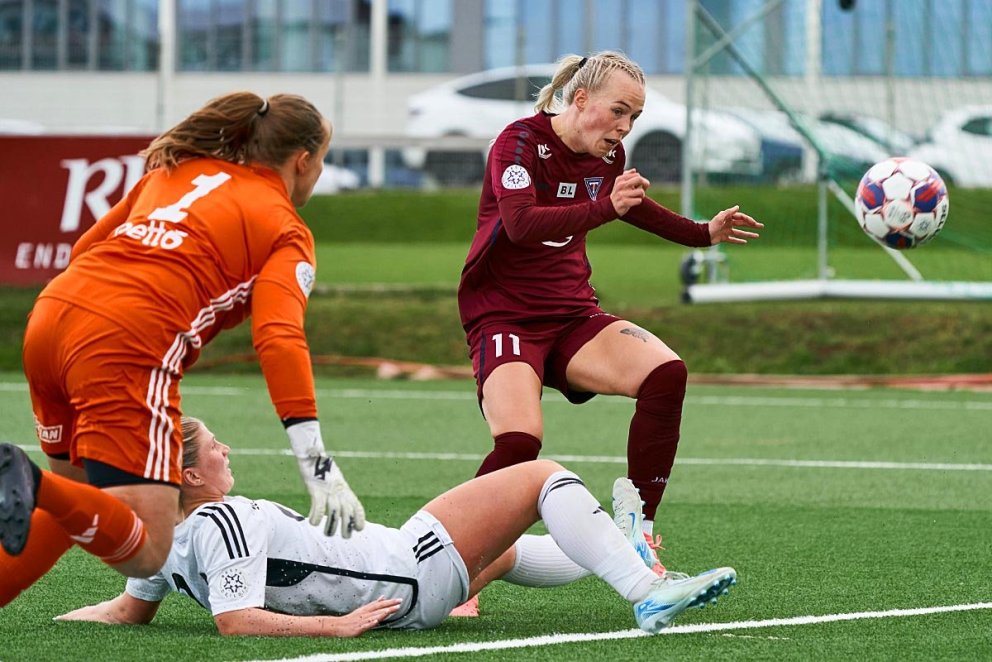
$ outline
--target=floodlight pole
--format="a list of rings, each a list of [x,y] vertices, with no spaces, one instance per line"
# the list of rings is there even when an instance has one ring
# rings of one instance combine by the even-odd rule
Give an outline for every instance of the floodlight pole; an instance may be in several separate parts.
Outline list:
[[[172,121],[172,101],[174,97],[174,83],[176,59],[176,5],[175,0],[159,0],[158,12],[159,46],[155,132],[160,133],[170,126]]]
[[[683,143],[681,169],[681,214],[689,219],[694,218],[694,198],[690,148],[693,132],[694,81],[696,64],[695,59],[696,17],[698,0],[686,0],[687,14],[685,42],[685,94],[686,122]]]

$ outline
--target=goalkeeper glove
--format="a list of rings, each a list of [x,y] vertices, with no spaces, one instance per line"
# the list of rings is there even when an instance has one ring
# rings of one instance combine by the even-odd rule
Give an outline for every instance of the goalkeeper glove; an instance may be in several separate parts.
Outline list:
[[[311,508],[309,514],[309,523],[316,526],[326,514],[325,535],[334,535],[340,521],[342,537],[348,538],[353,530],[361,530],[365,524],[365,512],[360,502],[349,486],[336,463],[325,452],[318,420],[309,420],[292,424],[286,428],[294,454],[297,459],[303,480],[311,497]]]

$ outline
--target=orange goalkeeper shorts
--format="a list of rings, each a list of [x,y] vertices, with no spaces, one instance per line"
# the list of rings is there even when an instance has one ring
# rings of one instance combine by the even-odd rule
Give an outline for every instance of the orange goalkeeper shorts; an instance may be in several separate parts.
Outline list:
[[[42,449],[47,455],[69,459],[74,465],[83,466],[83,459],[104,463],[136,478],[133,482],[160,482],[179,485],[182,447],[178,387],[181,374],[163,368],[163,360],[145,343],[110,320],[63,301],[42,297],[36,302],[26,329],[23,352],[23,365],[28,381],[37,430]]]

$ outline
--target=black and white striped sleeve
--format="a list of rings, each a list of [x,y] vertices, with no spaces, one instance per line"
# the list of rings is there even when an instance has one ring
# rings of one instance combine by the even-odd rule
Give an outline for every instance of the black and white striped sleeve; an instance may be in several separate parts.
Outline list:
[[[196,522],[193,549],[200,574],[206,577],[209,588],[211,612],[215,615],[229,611],[254,607],[264,607],[265,599],[266,567],[269,528],[264,515],[246,500],[230,500],[200,507],[193,516],[203,520]]]

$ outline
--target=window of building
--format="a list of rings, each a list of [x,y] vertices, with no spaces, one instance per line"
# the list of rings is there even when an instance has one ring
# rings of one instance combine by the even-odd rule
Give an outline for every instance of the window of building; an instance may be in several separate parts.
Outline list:
[[[157,24],[157,0],[0,0],[0,69],[45,70],[96,70],[117,71],[128,70],[146,71],[157,69],[159,42]]]
[[[858,2],[853,11],[843,11],[836,2],[824,2],[822,14],[824,41],[823,73],[827,75],[887,75],[907,77],[935,76],[946,77],[992,75],[992,4],[986,0],[947,0],[923,2],[886,1]]]
[[[369,23],[371,13],[368,0],[177,0],[177,69],[187,71],[258,71],[277,72],[368,71]]]
[[[585,55],[599,50],[621,50],[638,62],[647,74],[680,72],[684,58],[685,0],[485,0],[483,62],[486,68],[552,62],[569,53]]]
[[[398,72],[445,72],[449,70],[450,37],[452,26],[452,0],[388,0],[388,70]]]

